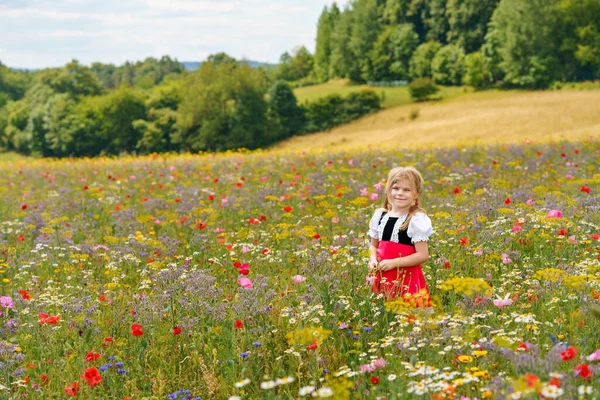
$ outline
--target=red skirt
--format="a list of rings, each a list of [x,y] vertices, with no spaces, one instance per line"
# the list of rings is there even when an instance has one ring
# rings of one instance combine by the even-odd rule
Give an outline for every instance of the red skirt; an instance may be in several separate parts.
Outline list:
[[[377,293],[383,293],[387,301],[400,297],[411,301],[415,307],[429,307],[432,305],[427,284],[420,265],[410,267],[401,267],[386,271],[380,271],[376,272],[373,278],[372,292]],[[406,257],[416,252],[414,246],[407,245],[389,241],[380,241],[377,251],[377,256],[379,260],[384,260],[398,258],[399,256]]]

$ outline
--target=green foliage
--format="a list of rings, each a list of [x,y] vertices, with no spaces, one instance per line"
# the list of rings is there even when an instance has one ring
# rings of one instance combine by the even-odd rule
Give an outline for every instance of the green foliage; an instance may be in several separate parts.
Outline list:
[[[351,31],[350,43],[349,44],[351,52],[354,56],[351,63],[348,77],[355,82],[363,82],[369,79],[369,70],[371,69],[370,60],[368,56],[381,31],[381,27],[379,21],[377,0],[364,0],[354,3],[353,12],[354,16]]]
[[[306,132],[314,132],[328,130],[334,127],[351,121],[362,116],[375,111],[381,109],[381,100],[373,90],[365,90],[358,92],[352,92],[345,99],[335,93],[308,104],[305,108],[306,120],[307,118]]]
[[[350,8],[346,8],[340,15],[336,22],[331,38],[331,49],[330,70],[329,77],[347,78],[351,76],[351,71],[354,67],[354,56],[349,43],[352,36],[353,14]]]
[[[465,70],[464,83],[473,87],[479,89],[489,86],[491,82],[490,79],[491,78],[486,66],[484,58],[480,51],[466,55],[464,63]]]
[[[410,60],[410,74],[412,78],[432,78],[432,63],[435,56],[442,46],[439,42],[431,41],[422,44],[417,47]]]
[[[445,85],[461,85],[464,72],[464,51],[456,45],[448,45],[441,48],[436,54],[432,62],[432,75],[435,83]]]
[[[340,12],[336,4],[334,2],[330,10],[325,6],[322,12],[317,25],[317,31],[316,46],[314,58],[314,70],[318,80],[325,81],[329,78],[330,62],[332,47],[331,39],[336,21],[339,16]]]
[[[295,81],[306,77],[313,71],[314,65],[314,61],[313,57],[307,49],[303,46],[295,48],[292,56],[286,52],[281,55],[276,77],[281,80],[290,81]]]
[[[439,91],[439,88],[435,84],[432,79],[428,78],[418,78],[409,83],[409,89],[411,97],[416,101],[421,101],[426,100]]]
[[[368,79],[376,81],[389,80],[407,80],[409,77],[409,62],[411,57],[418,45],[418,37],[411,24],[402,24],[396,27],[388,27],[380,34],[374,45],[370,55],[371,59]]]
[[[521,87],[540,88],[547,87],[549,83],[560,78],[560,62],[558,58],[560,42],[556,40],[556,31],[559,24],[556,8],[560,0],[534,0],[527,2],[516,0],[502,0],[494,12],[489,28],[494,31],[494,35],[498,46],[497,51],[501,58],[500,67],[505,74],[505,83]]]
[[[488,23],[492,15],[500,0],[448,0],[446,8],[446,15],[449,25],[449,30],[447,34],[447,39],[449,43],[453,43],[464,49],[467,54],[479,50],[484,42],[488,27]]]
[[[183,65],[167,56],[164,56],[157,60],[151,57],[147,58],[143,61],[139,61],[135,63],[127,62],[121,66],[115,66],[111,64],[93,63],[91,69],[101,82],[104,88],[109,89],[117,88],[123,84],[144,89],[148,89],[163,82],[171,77],[175,77],[183,73],[185,69]]]
[[[284,82],[275,82],[269,92],[268,110],[267,113],[268,126],[266,132],[267,141],[272,142],[289,137],[303,131],[305,122],[303,109],[297,105],[297,100],[290,86]]]
[[[224,150],[242,147],[255,148],[264,144],[264,132],[266,108],[264,82],[263,76],[257,71],[244,64],[221,63],[217,66],[210,62],[201,64],[200,69],[188,75],[184,83],[178,117],[178,135],[172,139],[180,148],[194,151],[205,150]]]

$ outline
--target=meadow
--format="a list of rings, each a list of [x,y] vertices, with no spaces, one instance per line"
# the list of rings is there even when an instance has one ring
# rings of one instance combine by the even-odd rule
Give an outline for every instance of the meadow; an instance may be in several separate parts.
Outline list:
[[[14,160],[0,165],[0,398],[183,399],[266,399],[307,397],[409,399],[597,398],[600,388],[600,207],[598,202],[600,143],[596,138],[576,142],[443,148],[417,151],[382,148],[329,152],[243,152],[214,155],[159,155],[144,157],[48,160]],[[436,310],[432,316],[399,300],[387,302],[371,292],[367,279],[367,224],[374,210],[381,205],[386,172],[395,165],[415,165],[425,177],[426,190],[419,202],[432,219],[435,231],[429,243],[431,258],[424,266]]]

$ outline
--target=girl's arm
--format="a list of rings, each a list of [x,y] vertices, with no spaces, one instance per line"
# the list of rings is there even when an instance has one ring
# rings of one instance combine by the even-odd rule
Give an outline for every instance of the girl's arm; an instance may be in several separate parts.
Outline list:
[[[422,241],[414,243],[415,249],[415,253],[405,257],[401,257],[393,259],[384,260],[379,263],[379,269],[383,271],[391,270],[395,268],[410,267],[414,266],[419,265],[429,260],[428,243],[425,241]]]
[[[376,252],[379,244],[379,240],[374,238],[371,238],[369,248],[370,257],[369,258],[369,269],[374,269],[377,267],[378,263],[377,256]]]

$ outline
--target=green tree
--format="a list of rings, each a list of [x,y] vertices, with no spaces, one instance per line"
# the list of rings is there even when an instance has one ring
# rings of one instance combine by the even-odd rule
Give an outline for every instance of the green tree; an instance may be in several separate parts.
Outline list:
[[[561,64],[558,58],[560,41],[557,36],[557,29],[560,25],[557,10],[559,0],[533,0],[525,2],[518,0],[501,0],[493,14],[490,24],[490,30],[494,31],[489,37],[497,41],[497,51],[501,59],[500,67],[505,74],[504,80],[507,84],[523,87],[538,88],[547,87],[549,83],[561,77]]]
[[[500,0],[448,0],[446,7],[446,16],[448,20],[449,28],[447,35],[447,41],[460,47],[464,48],[465,52],[470,53],[479,50],[484,42],[487,33],[488,25],[492,15]]]
[[[489,72],[486,67],[486,64],[483,55],[479,51],[466,55],[464,64],[465,68],[464,83],[478,89],[484,88],[490,85],[491,79]]]
[[[371,68],[369,55],[380,33],[381,27],[379,20],[377,0],[358,0],[352,5],[354,6],[353,13],[354,15],[349,46],[353,55],[351,66],[349,72],[349,78],[356,82],[361,82],[366,81],[369,77],[369,71]]]
[[[352,10],[347,6],[337,19],[331,38],[331,51],[330,68],[329,77],[348,78],[355,65],[354,55],[350,46],[350,39],[352,35],[353,17]]]
[[[288,81],[295,81],[306,77],[314,70],[314,58],[304,46],[295,48],[292,55],[286,52],[281,55],[277,75],[278,79]]]
[[[269,92],[268,110],[267,113],[268,127],[266,133],[266,141],[270,143],[292,136],[304,130],[304,114],[302,108],[298,106],[296,97],[287,83],[279,81],[275,83],[271,88]]]
[[[432,62],[435,56],[442,46],[439,42],[431,41],[419,45],[414,52],[410,60],[410,74],[412,78],[419,78],[432,77]]]
[[[429,99],[433,95],[437,93],[439,89],[435,84],[431,78],[418,78],[409,83],[409,91],[412,98],[417,101],[421,101]]]
[[[319,19],[317,26],[316,48],[314,58],[314,67],[317,78],[321,81],[327,81],[329,78],[330,62],[332,47],[332,36],[336,20],[339,16],[340,12],[336,4],[334,2],[330,10],[326,7],[324,7]]]
[[[177,134],[173,139],[181,148],[194,151],[205,150],[215,151],[242,147],[257,148],[265,142],[264,136],[266,105],[263,75],[246,64],[238,64],[222,63],[217,66],[210,62],[201,64],[200,69],[186,76],[178,109]]]
[[[441,48],[436,54],[432,61],[432,76],[435,83],[443,85],[461,85],[464,72],[464,51],[459,47],[455,45],[448,45]]]

